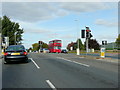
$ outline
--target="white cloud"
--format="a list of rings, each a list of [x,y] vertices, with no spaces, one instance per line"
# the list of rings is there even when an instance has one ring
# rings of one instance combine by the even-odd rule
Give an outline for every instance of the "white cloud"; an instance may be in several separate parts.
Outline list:
[[[4,2],[2,7],[3,11],[3,13],[2,11],[3,15],[7,15],[13,18],[24,21],[31,22],[39,21],[44,20],[50,19],[54,17],[54,13],[58,11],[57,10],[53,5],[52,7],[51,3],[42,3],[44,2],[38,3],[32,3],[28,2],[16,3],[18,2],[14,3],[9,2],[11,3],[7,2]]]
[[[101,25],[109,27],[117,27],[118,26],[118,22],[109,21],[102,19],[98,19],[94,22],[96,23],[94,24]]]
[[[54,3],[46,2],[3,2],[2,7],[2,14],[5,15],[6,15],[12,18],[13,19],[14,19],[27,22],[35,22],[47,20],[52,19],[58,17],[67,15],[71,13],[79,13],[95,11],[99,10],[108,9],[110,8],[110,6],[104,3],[96,3],[92,2],[94,3],[88,2],[90,3],[86,2],[88,3],[82,2],[66,2],[68,3],[64,2],[58,3],[59,2]]]
[[[109,9],[110,8],[107,4],[99,2],[100,3],[96,3],[92,2],[94,3],[86,2],[87,3],[83,2],[70,2],[68,3],[64,3],[60,4],[61,8],[62,8],[68,11],[80,13],[85,12],[97,11],[98,10]]]

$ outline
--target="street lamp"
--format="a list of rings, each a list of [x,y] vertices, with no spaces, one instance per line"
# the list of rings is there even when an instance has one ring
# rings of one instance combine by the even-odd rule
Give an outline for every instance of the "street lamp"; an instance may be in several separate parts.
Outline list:
[[[76,52],[77,50],[77,55],[80,55],[79,42],[79,31],[77,37],[78,37],[77,42],[77,47]],[[78,25],[78,20],[74,20],[76,21],[76,25],[78,31],[79,30]]]

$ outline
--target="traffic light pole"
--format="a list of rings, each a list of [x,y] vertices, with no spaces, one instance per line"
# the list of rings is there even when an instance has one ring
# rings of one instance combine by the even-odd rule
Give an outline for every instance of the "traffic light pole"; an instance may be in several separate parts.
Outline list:
[[[79,37],[77,43],[78,46],[77,51],[77,55],[80,55],[79,43]]]
[[[86,38],[86,55],[88,52],[88,38]]]

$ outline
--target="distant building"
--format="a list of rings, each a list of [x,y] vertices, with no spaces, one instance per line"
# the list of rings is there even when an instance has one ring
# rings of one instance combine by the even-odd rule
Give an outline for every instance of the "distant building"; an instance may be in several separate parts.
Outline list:
[[[118,49],[118,48],[115,42],[111,42],[113,43],[108,43],[106,46],[105,44],[106,50],[111,50]]]

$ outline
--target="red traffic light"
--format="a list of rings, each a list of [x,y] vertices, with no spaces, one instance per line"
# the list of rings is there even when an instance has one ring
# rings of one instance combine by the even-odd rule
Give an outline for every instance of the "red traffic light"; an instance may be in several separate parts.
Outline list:
[[[86,30],[86,32],[91,32],[91,30]]]

